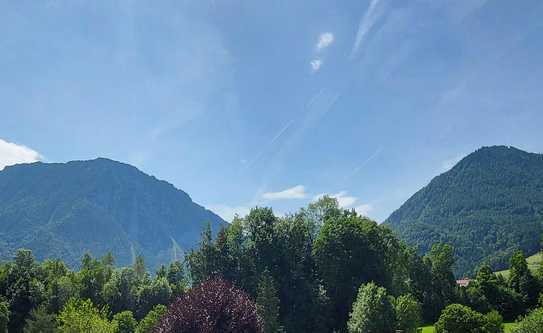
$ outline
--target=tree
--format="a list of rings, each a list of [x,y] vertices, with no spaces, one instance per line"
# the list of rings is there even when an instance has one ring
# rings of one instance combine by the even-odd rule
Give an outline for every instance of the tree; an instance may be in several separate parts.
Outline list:
[[[187,259],[190,269],[192,281],[197,284],[202,282],[217,274],[217,271],[215,263],[216,259],[216,250],[213,245],[211,225],[208,223],[206,228],[202,234],[199,250],[192,251],[187,255]]]
[[[279,320],[279,306],[280,308],[279,300],[277,296],[277,291],[275,287],[274,282],[267,269],[262,275],[259,284],[257,300],[256,299],[258,313],[262,319],[264,324],[263,328],[264,333],[277,333],[280,327]]]
[[[510,332],[514,333],[543,333],[543,308],[538,308],[530,313],[519,322],[517,327]]]
[[[484,315],[486,323],[485,322],[484,328],[484,332],[487,333],[502,333],[503,331],[503,317],[495,310],[493,310]]]
[[[47,294],[48,310],[52,313],[58,313],[64,306],[68,301],[71,298],[79,296],[79,291],[76,284],[71,276],[66,275],[53,280],[48,286]]]
[[[23,332],[26,333],[54,333],[58,332],[56,320],[56,316],[53,314],[47,313],[46,308],[42,306],[31,311],[30,318],[26,320],[26,323]]]
[[[95,307],[90,300],[83,300],[71,299],[58,316],[58,320],[60,332],[65,333],[93,333],[97,332],[104,333],[116,333],[116,325],[107,319],[107,310],[105,309],[100,310]]]
[[[314,238],[317,236],[321,228],[324,223],[325,219],[334,215],[340,215],[341,213],[337,199],[325,195],[315,202],[310,203],[306,209],[302,208],[299,214],[306,220],[309,227],[311,236]]]
[[[113,322],[116,329],[116,333],[134,333],[136,329],[137,324],[138,324],[133,315],[132,311],[122,311],[124,312],[116,313],[113,317]]]
[[[323,283],[331,303],[331,310],[335,315],[332,329],[344,330],[349,314],[350,308],[356,297],[358,287],[362,284],[372,281],[384,286],[389,284],[389,273],[386,269],[385,253],[386,249],[383,243],[379,226],[374,222],[358,216],[355,212],[346,211],[339,215],[327,216],[313,247],[313,255],[319,275]]]
[[[111,310],[115,313],[127,310],[134,310],[136,302],[137,292],[139,285],[139,281],[133,269],[131,268],[123,268],[114,272],[111,278],[103,287],[102,295],[105,302],[110,306]]]
[[[80,298],[85,299],[90,299],[92,303],[99,306],[104,304],[104,301],[102,297],[102,290],[109,277],[109,267],[107,267],[100,261],[90,255],[91,254],[86,252],[82,259],[81,268],[77,275],[78,283],[80,287]]]
[[[486,333],[485,329],[488,324],[487,320],[481,313],[477,312],[466,306],[459,304],[451,304],[445,308],[440,316],[438,321],[435,325],[436,333]]]
[[[400,296],[395,300],[394,304],[395,314],[396,314],[397,328],[402,331],[406,333],[416,333],[418,328],[421,323],[421,306],[413,296],[409,294]]]
[[[139,323],[135,331],[137,333],[147,333],[151,332],[151,330],[157,326],[167,310],[166,305],[158,304],[148,313],[146,315]]]
[[[147,273],[146,270],[143,256],[139,255],[138,255],[133,265],[133,269],[138,280],[143,280],[145,277]]]
[[[394,309],[384,288],[378,286],[373,283],[369,283],[360,287],[357,298],[353,306],[347,326],[350,333],[390,333],[395,331],[395,322]]]
[[[44,300],[45,294],[45,288],[43,283],[40,279],[41,273],[40,268],[36,263],[31,251],[25,249],[21,249],[16,252],[14,263],[9,266],[6,279],[7,281],[6,297],[10,305],[10,318],[8,328],[9,332],[21,332],[26,319],[28,318],[31,310],[39,305]]]
[[[157,277],[152,283],[143,285],[139,290],[137,297],[137,303],[136,310],[137,318],[142,318],[155,306],[159,304],[167,305],[172,297],[172,290],[166,278],[162,277]]]
[[[167,312],[157,327],[156,331],[162,333],[189,332],[220,332],[243,333],[261,333],[263,328],[262,322],[257,313],[256,304],[242,291],[236,288],[231,284],[219,278],[213,278],[195,287],[170,305]]]
[[[531,273],[529,269],[525,258],[523,252],[519,250],[515,252],[511,259],[510,275],[509,280],[509,286],[523,297],[524,301],[528,307],[532,307],[536,305],[539,292],[539,287],[536,280]]]
[[[0,333],[7,333],[8,331],[8,326],[10,315],[9,304],[4,300],[0,297]]]
[[[456,301],[455,293],[456,283],[453,272],[453,268],[455,262],[453,249],[450,245],[442,243],[438,243],[433,245],[431,250],[424,259],[430,267],[431,276],[430,289],[425,302],[425,311],[426,309],[425,319],[436,320],[442,310],[448,305]]]

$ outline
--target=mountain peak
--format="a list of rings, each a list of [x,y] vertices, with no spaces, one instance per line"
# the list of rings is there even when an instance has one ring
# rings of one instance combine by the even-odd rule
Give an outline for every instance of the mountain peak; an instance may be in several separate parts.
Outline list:
[[[463,274],[471,271],[484,262],[492,264],[497,269],[505,266],[514,250],[519,247],[527,253],[535,252],[538,248],[540,235],[543,229],[543,155],[525,152],[517,148],[506,146],[482,147],[462,159],[455,167],[435,178],[425,187],[416,193],[384,222],[389,225],[408,243],[418,246],[423,254],[429,250],[429,244],[440,242],[450,243],[455,247],[458,260],[457,273]]]
[[[0,258],[9,258],[15,249],[25,247],[32,249],[39,259],[60,257],[72,265],[77,265],[81,256],[88,250],[98,256],[110,251],[118,258],[118,264],[126,265],[131,262],[135,254],[142,254],[151,267],[170,261],[183,251],[197,244],[202,230],[208,222],[216,232],[225,222],[217,215],[192,201],[188,195],[171,184],[144,173],[133,166],[105,158],[98,158],[92,160],[57,163],[34,163],[7,168],[0,172],[0,239]]]

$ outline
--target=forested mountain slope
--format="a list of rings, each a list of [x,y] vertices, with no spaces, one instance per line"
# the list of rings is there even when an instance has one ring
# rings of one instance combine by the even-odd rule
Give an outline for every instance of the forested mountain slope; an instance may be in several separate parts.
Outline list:
[[[528,255],[538,252],[543,226],[543,155],[525,152],[512,147],[496,146],[482,148],[464,158],[451,170],[433,179],[429,184],[414,195],[397,210],[385,221],[399,236],[410,244],[418,246],[422,253],[427,253],[434,242],[446,242],[452,244],[455,248],[457,258],[456,273],[462,275],[471,272],[482,262],[489,262],[494,269],[505,268],[512,253],[516,248],[520,248]]]
[[[51,258],[61,258],[74,267],[78,264],[82,255],[88,250],[97,257],[111,250],[120,266],[130,264],[135,255],[143,255],[150,267],[169,262],[174,257],[182,258],[182,251],[196,244],[205,225],[210,222],[215,232],[225,222],[217,215],[193,202],[187,194],[170,184],[145,174],[132,166],[106,159],[100,158],[95,160],[48,164],[44,163],[25,164],[8,167],[0,172],[0,259],[10,258],[15,250],[22,247],[31,249],[38,259]]]

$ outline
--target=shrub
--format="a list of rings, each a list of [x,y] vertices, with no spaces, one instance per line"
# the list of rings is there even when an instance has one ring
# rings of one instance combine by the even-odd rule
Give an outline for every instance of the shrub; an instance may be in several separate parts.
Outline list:
[[[485,333],[485,325],[487,324],[487,320],[481,313],[477,312],[466,306],[458,304],[451,304],[444,309],[441,314],[438,321],[435,326],[436,333]]]
[[[503,319],[502,317],[497,311],[493,310],[485,315],[484,317],[486,322],[484,326],[484,332],[487,333],[499,333],[503,332]]]
[[[519,322],[518,326],[512,330],[512,333],[543,333],[543,308],[538,308],[532,312]]]
[[[256,306],[246,293],[237,289],[230,283],[218,278],[212,278],[196,287],[184,295],[180,297],[172,304],[156,329],[156,333],[201,332],[262,333],[262,322],[258,315]]]

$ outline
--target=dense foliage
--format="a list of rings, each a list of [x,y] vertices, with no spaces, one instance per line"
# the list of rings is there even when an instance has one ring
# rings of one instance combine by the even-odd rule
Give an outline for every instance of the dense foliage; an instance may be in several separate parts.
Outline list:
[[[419,191],[390,216],[386,223],[406,242],[419,248],[422,254],[429,252],[432,244],[439,242],[449,243],[454,246],[457,263],[455,271],[458,276],[473,273],[481,263],[487,263],[495,270],[506,268],[508,261],[516,249],[520,249],[529,254],[535,253],[539,247],[540,237],[543,227],[543,155],[528,153],[509,147],[490,147],[481,149],[463,159],[451,170],[433,179],[430,184]]]
[[[521,320],[516,328],[512,330],[512,333],[543,333],[543,307],[535,310]]]
[[[87,254],[83,256],[80,271],[72,271],[60,260],[47,260],[38,264],[29,250],[19,250],[13,261],[0,264],[0,332],[26,332],[112,332],[116,333],[147,332],[157,324],[171,301],[185,292],[188,284],[184,270],[179,271],[180,263],[175,261],[168,268],[162,267],[152,279],[146,271],[142,259],[137,260],[132,267],[117,268],[113,267],[113,257],[109,254],[98,260]]]
[[[436,333],[499,333],[503,332],[502,318],[495,312],[491,312],[486,315],[477,312],[466,306],[459,304],[451,304],[444,309],[438,321],[435,326]]]
[[[218,278],[213,278],[200,284],[174,302],[170,307],[155,330],[156,333],[216,333],[222,332],[229,333],[258,333],[263,332],[262,322],[257,313],[256,305],[246,293],[236,288],[230,283]]]
[[[188,195],[169,184],[147,175],[131,166],[105,159],[52,164],[38,163],[10,166],[0,172],[0,260],[10,259],[18,248],[30,248],[38,259],[60,258],[71,268],[77,267],[83,254],[88,251],[99,257],[111,251],[120,265],[128,265],[132,263],[134,253],[143,254],[150,268],[155,269],[162,263],[183,259],[183,251],[197,244],[206,221],[211,223],[215,231],[225,223],[221,218],[193,202]]]
[[[0,332],[6,328],[11,332],[147,332],[157,330],[164,333],[191,332],[349,332],[414,332],[419,324],[440,321],[439,327],[464,327],[464,322],[480,324],[487,333],[500,331],[502,317],[510,321],[536,308],[543,284],[543,271],[532,274],[521,251],[511,258],[509,278],[494,274],[489,266],[482,266],[466,288],[457,286],[453,272],[455,264],[454,249],[448,244],[436,243],[424,257],[397,239],[389,229],[351,211],[340,209],[334,199],[326,197],[291,215],[277,218],[269,208],[255,208],[245,217],[236,219],[213,237],[211,225],[203,231],[199,247],[188,253],[183,261],[175,261],[167,266],[162,266],[152,275],[147,272],[143,257],[137,255],[132,266],[116,268],[111,253],[98,259],[86,253],[82,258],[79,271],[72,271],[61,260],[36,261],[30,250],[19,250],[12,261],[0,264]],[[462,309],[455,306],[443,312],[450,304],[462,304]]]
[[[373,283],[369,283],[360,287],[355,303],[352,306],[352,311],[348,323],[348,329],[349,333],[393,333],[395,330],[395,316],[394,309],[387,294],[386,289],[377,286]]]

